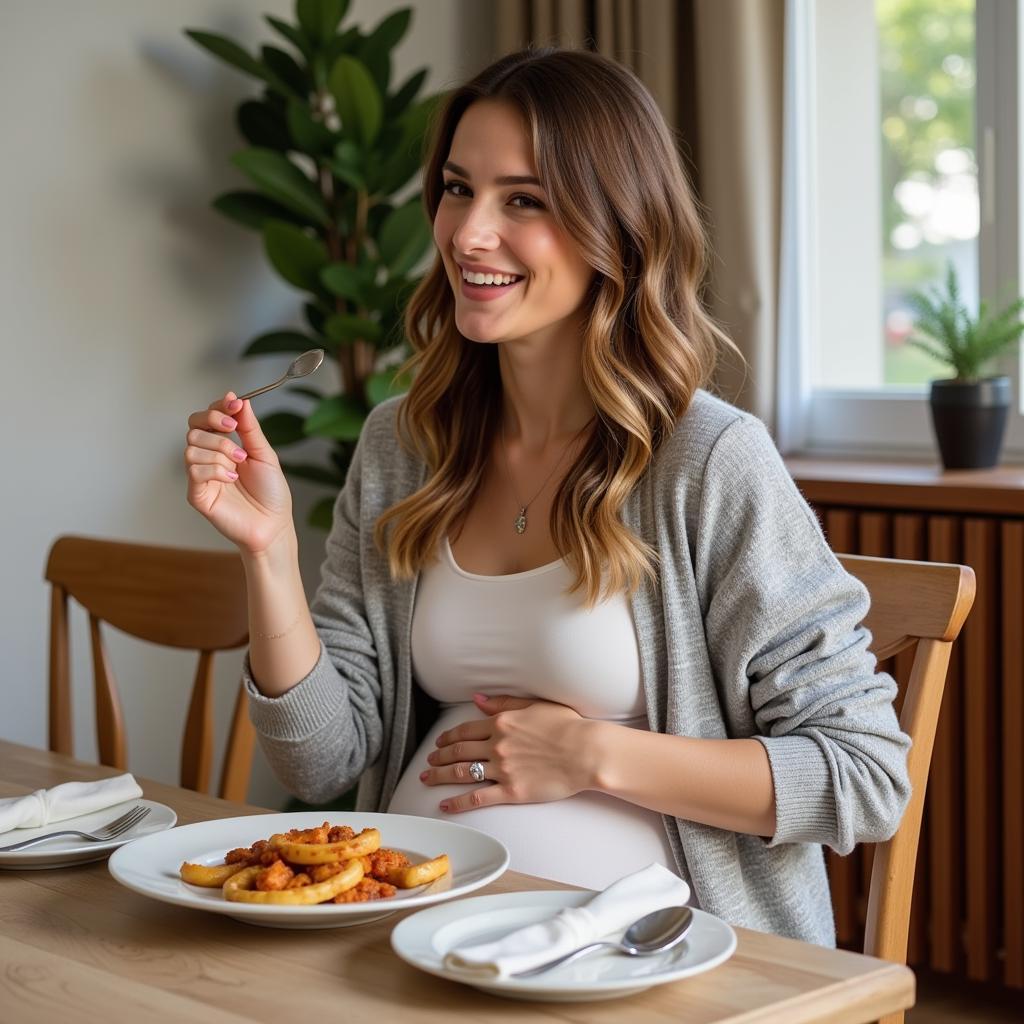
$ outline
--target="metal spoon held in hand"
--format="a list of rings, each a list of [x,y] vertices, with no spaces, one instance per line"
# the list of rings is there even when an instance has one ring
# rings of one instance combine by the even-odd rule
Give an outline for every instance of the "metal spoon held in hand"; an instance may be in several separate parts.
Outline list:
[[[292,362],[284,376],[275,382],[237,397],[238,399],[244,401],[269,391],[289,381],[306,376],[317,370],[323,361],[325,354],[324,349],[314,349],[301,354]]]
[[[608,947],[630,956],[647,956],[673,948],[681,942],[692,925],[693,913],[689,907],[680,906],[666,908],[647,914],[628,927],[621,941],[600,941],[589,944],[537,967],[510,975],[515,978],[531,977],[581,957],[599,948]]]

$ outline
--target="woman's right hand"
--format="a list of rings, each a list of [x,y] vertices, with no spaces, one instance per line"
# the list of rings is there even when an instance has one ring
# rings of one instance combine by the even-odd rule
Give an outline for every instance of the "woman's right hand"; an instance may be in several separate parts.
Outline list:
[[[278,458],[262,431],[249,402],[240,402],[232,391],[211,404],[208,409],[189,415],[184,460],[188,477],[188,502],[214,525],[219,532],[248,554],[262,554],[278,539],[293,529],[291,494]],[[236,444],[229,435],[236,430],[241,444]]]

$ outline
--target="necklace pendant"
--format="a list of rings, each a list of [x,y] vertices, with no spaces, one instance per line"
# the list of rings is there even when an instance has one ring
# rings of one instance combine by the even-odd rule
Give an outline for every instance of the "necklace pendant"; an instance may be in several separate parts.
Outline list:
[[[523,507],[514,521],[514,527],[518,535],[522,535],[526,531],[527,523],[526,508]]]

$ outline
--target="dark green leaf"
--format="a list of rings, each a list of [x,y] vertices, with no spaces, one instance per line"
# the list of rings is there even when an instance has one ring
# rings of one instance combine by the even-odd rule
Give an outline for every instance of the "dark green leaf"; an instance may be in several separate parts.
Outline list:
[[[383,106],[380,91],[365,66],[357,59],[342,54],[335,62],[328,75],[328,87],[335,98],[337,111],[341,119],[342,129],[348,137],[358,141],[367,146],[372,145],[378,135],[382,120]]]
[[[217,34],[198,30],[186,29],[186,34],[206,50],[233,66],[263,80],[269,87],[286,95],[292,92],[291,86],[270,68],[252,56],[243,48],[231,40]]]
[[[279,221],[268,221],[263,230],[264,245],[270,262],[286,281],[302,289],[316,292],[320,290],[319,272],[328,262],[328,252],[322,241],[312,238],[298,227]]]
[[[341,313],[336,313],[327,318],[325,326],[325,336],[339,343],[346,344],[359,340],[374,343],[381,337],[382,332],[380,324],[371,320],[351,314]]]
[[[239,131],[248,142],[257,147],[263,147],[284,152],[291,148],[292,144],[285,120],[278,109],[265,102],[254,100],[242,102],[237,110],[236,121]]]
[[[307,322],[313,331],[318,335],[322,335],[327,315],[330,315],[314,303],[306,303],[303,307],[303,312]]]
[[[364,152],[360,147],[350,140],[343,139],[336,144],[334,150],[334,154],[335,158],[338,162],[355,170],[360,170],[363,163]]]
[[[428,68],[422,68],[410,76],[396,92],[385,100],[385,115],[386,119],[396,118],[403,114],[409,105],[418,93],[426,79],[428,72]]]
[[[287,98],[274,90],[267,88],[263,92],[260,100],[277,111],[283,122],[287,103]]]
[[[282,81],[287,84],[296,96],[306,101],[313,85],[307,72],[299,66],[292,56],[285,51],[269,45],[265,45],[261,47],[262,62]]]
[[[393,147],[381,174],[379,189],[386,194],[391,194],[401,188],[419,169],[422,163],[424,149],[431,121],[443,95],[438,93],[410,107],[400,119],[402,134],[400,141]]]
[[[344,478],[337,473],[333,468],[329,469],[313,464],[304,464],[282,463],[282,469],[287,475],[296,478],[340,488],[344,483]]]
[[[287,390],[291,393],[299,395],[314,400],[317,404],[325,397],[323,393],[311,387],[293,384],[288,386]]]
[[[254,148],[234,154],[231,161],[245,173],[272,198],[282,203],[295,212],[325,225],[330,222],[321,196],[317,189],[301,171],[281,154],[267,149]]]
[[[344,440],[355,440],[359,437],[365,417],[365,410],[360,402],[348,395],[337,395],[325,399],[305,421],[304,430],[308,436],[320,436]]]
[[[261,230],[268,219],[275,219],[297,224],[305,224],[304,220],[281,205],[259,193],[240,191],[235,191],[223,194],[213,201],[213,207],[229,218],[248,227]]]
[[[336,500],[336,496],[320,499],[313,507],[309,513],[308,522],[310,526],[328,531],[333,527],[333,510]],[[354,807],[354,800],[348,804]]]
[[[352,170],[348,165],[340,164],[335,159],[330,162],[330,168],[336,178],[340,179],[344,184],[355,190],[366,190],[366,181],[360,173]]]
[[[325,42],[333,36],[349,5],[349,0],[296,0],[295,10],[297,19],[305,33],[314,41]]]
[[[370,209],[367,218],[367,229],[368,233],[371,238],[376,238],[383,224],[394,208],[389,202],[381,202],[373,205]]]
[[[260,423],[264,434],[272,447],[278,448],[292,444],[305,439],[304,422],[302,417],[294,413],[288,412],[276,412],[261,418]]]
[[[227,63],[256,77],[266,80],[267,75],[266,71],[260,63],[242,47],[228,38],[212,33],[200,30],[186,29],[184,33],[200,46]]]
[[[295,27],[284,21],[269,15],[265,15],[265,19],[272,28],[285,38],[292,42],[308,61],[312,59],[313,53],[312,42],[300,28]]]
[[[355,55],[364,37],[357,25],[334,37],[327,45],[324,51],[324,59],[328,68],[332,67],[337,58],[343,54]]]
[[[296,148],[314,157],[330,150],[333,139],[331,133],[322,123],[314,121],[307,105],[293,98],[288,104],[287,121],[289,132]]]
[[[331,293],[350,300],[359,304],[365,304],[365,294],[363,280],[355,267],[347,263],[335,262],[324,268],[320,273],[320,281]]]
[[[374,192],[385,195],[392,195],[402,189],[417,173],[421,169],[422,161],[419,143],[413,143],[394,146],[376,176],[368,181],[368,187]]]
[[[408,390],[412,383],[411,375],[397,373],[393,370],[389,370],[372,374],[366,381],[366,396],[371,406],[376,406],[390,397],[404,393]]]
[[[281,330],[264,333],[253,340],[243,352],[243,356],[250,356],[268,354],[276,354],[290,352],[302,352],[317,347],[315,340],[304,334],[291,330]]]
[[[390,85],[391,68],[391,52],[407,31],[411,20],[412,13],[410,8],[401,8],[386,16],[361,44],[356,54],[370,72],[383,95]]]
[[[354,188],[361,189],[365,187],[365,180],[363,172],[363,150],[350,140],[342,140],[334,146],[334,158],[331,163],[331,167],[335,175]]]
[[[413,199],[394,211],[383,224],[378,240],[381,257],[387,266],[392,276],[401,276],[409,272],[426,252],[432,241],[432,228],[418,199]]]
[[[384,18],[369,35],[366,43],[363,48],[368,48],[371,44],[382,47],[390,51],[400,42],[407,32],[410,26],[412,18],[412,8],[399,8]]]

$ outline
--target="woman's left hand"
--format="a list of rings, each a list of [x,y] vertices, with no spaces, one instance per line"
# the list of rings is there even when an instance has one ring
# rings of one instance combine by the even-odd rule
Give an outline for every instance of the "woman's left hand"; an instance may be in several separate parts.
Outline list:
[[[425,785],[474,784],[468,768],[476,760],[484,765],[486,783],[459,796],[440,803],[441,810],[456,812],[497,804],[549,802],[564,799],[590,787],[593,770],[584,737],[592,723],[567,706],[553,702],[505,696],[487,697],[476,693],[474,703],[488,717],[460,724],[436,737],[437,748],[427,757],[431,768],[420,775]]]

